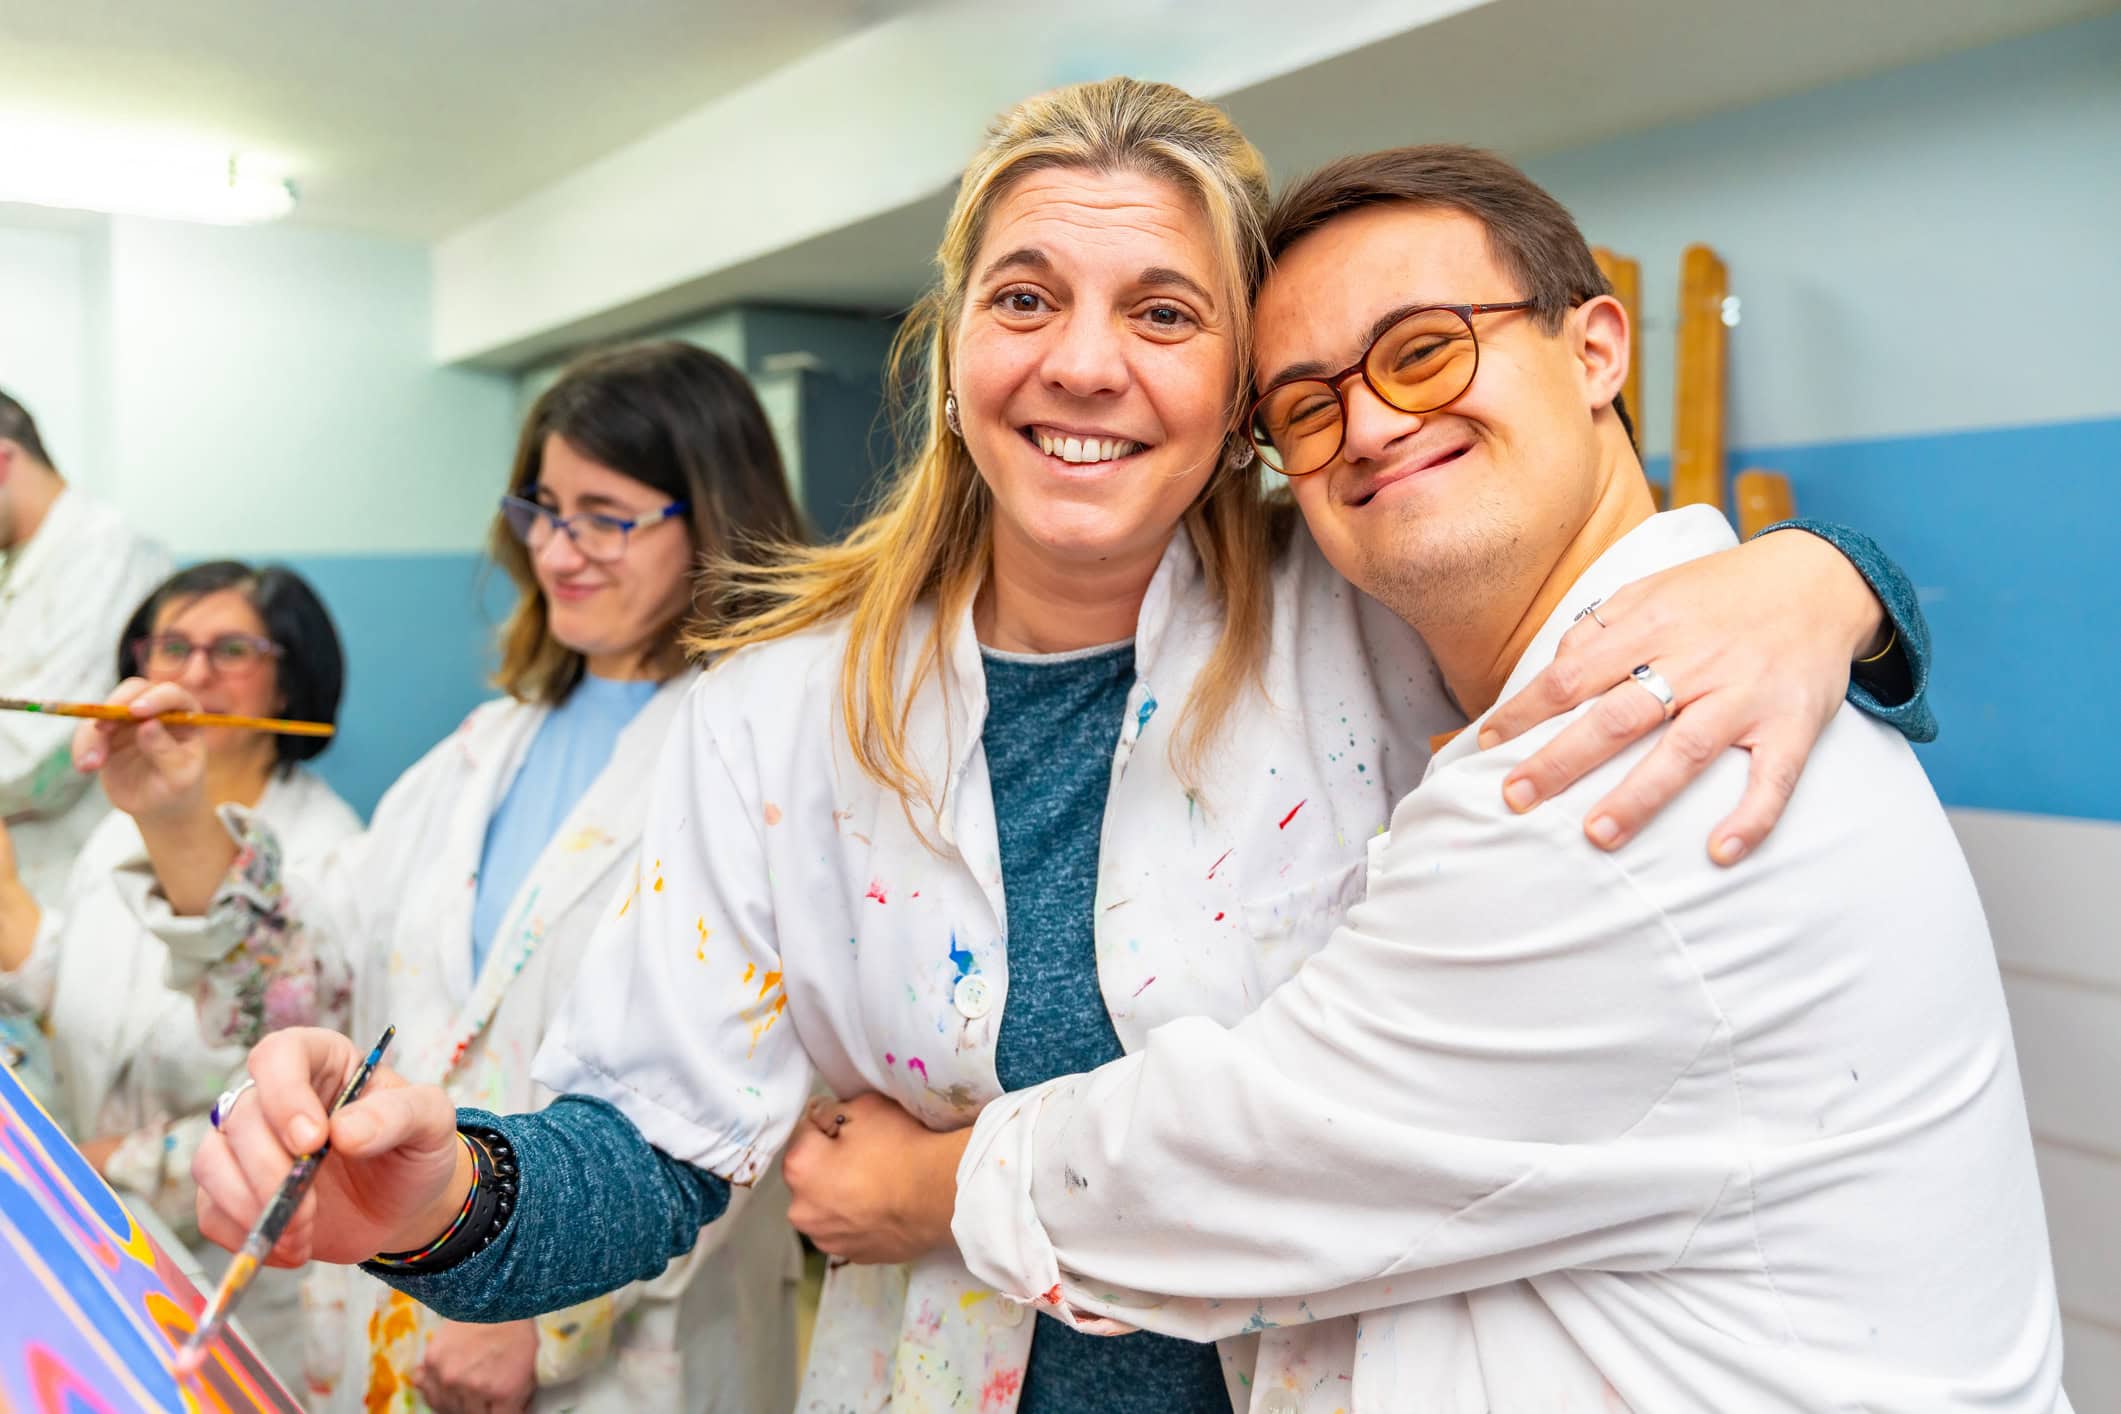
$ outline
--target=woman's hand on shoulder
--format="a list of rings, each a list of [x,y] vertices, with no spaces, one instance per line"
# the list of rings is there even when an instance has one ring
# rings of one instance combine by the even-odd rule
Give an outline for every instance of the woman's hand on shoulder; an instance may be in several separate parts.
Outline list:
[[[841,1101],[815,1100],[786,1151],[782,1167],[792,1195],[790,1222],[829,1256],[865,1264],[904,1263],[951,1242],[958,1162],[971,1135],[970,1127],[946,1133],[933,1132],[893,1101],[872,1093]]]
[[[1556,795],[1666,720],[1659,698],[1630,675],[1646,664],[1670,686],[1675,710],[1658,743],[1585,816],[1585,832],[1600,848],[1615,849],[1632,838],[1725,750],[1736,745],[1751,752],[1750,781],[1735,810],[1716,825],[1706,843],[1712,860],[1729,866],[1764,841],[1786,807],[1815,743],[1846,695],[1852,660],[1877,631],[1883,611],[1868,584],[1838,549],[1809,533],[1784,531],[1664,570],[1609,595],[1567,630],[1551,663],[1483,721],[1479,745],[1485,750],[1596,697],[1597,703],[1513,771],[1504,782],[1505,800],[1520,813]]]

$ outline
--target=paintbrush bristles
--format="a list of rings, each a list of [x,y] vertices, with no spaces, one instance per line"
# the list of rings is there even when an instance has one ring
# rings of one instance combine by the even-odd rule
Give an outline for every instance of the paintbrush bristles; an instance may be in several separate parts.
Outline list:
[[[328,723],[265,718],[202,712],[166,712],[147,718],[135,718],[129,707],[120,704],[52,702],[0,697],[0,709],[83,719],[129,722],[159,721],[169,725],[201,727],[222,727],[287,735],[326,737],[335,735],[335,727]]]

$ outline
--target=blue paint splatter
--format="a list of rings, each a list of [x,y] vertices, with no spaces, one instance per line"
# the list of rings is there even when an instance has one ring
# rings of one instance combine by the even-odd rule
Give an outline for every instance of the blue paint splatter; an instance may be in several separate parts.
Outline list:
[[[953,930],[950,936],[950,946],[949,957],[955,968],[957,977],[961,979],[974,970],[975,960],[971,952],[960,948]]]
[[[1137,729],[1138,734],[1146,728],[1158,707],[1157,700],[1150,696],[1143,702],[1138,710]]]

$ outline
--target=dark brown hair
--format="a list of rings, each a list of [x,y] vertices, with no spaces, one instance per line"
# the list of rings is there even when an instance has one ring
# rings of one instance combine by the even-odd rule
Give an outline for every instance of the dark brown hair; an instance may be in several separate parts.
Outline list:
[[[34,419],[25,407],[4,390],[0,390],[0,438],[15,442],[33,459],[48,469],[55,469],[41,439]]]
[[[689,504],[688,522],[701,557],[751,564],[803,539],[802,521],[790,494],[781,458],[761,406],[744,375],[723,359],[694,345],[664,340],[591,353],[569,364],[529,410],[521,433],[508,484],[509,494],[533,497],[548,436],[559,435],[580,455]],[[557,703],[565,699],[584,674],[583,657],[554,638],[528,551],[498,514],[489,535],[490,553],[517,585],[521,596],[501,632],[501,660],[495,685],[525,702]],[[692,598],[698,624],[712,629],[733,608],[696,584]],[[672,666],[680,660],[680,622],[668,626]]]
[[[1481,223],[1494,257],[1518,287],[1515,296],[1533,301],[1532,315],[1549,334],[1557,330],[1570,308],[1612,291],[1572,216],[1557,200],[1507,160],[1489,151],[1454,144],[1425,144],[1341,158],[1297,181],[1281,195],[1268,217],[1265,235],[1270,256],[1276,259],[1300,239],[1345,214],[1390,202],[1460,211]],[[1633,441],[1632,418],[1617,394],[1613,408]],[[1490,292],[1471,292],[1453,298],[1487,299]]]
[[[119,639],[116,674],[122,679],[144,675],[144,666],[135,652],[165,605],[232,589],[242,594],[263,621],[267,636],[280,650],[276,668],[283,717],[336,724],[345,681],[345,662],[341,640],[324,604],[311,585],[291,568],[275,565],[259,567],[231,560],[209,562],[178,571],[153,590],[137,607]],[[276,766],[284,771],[323,752],[332,739],[293,735],[274,736]]]

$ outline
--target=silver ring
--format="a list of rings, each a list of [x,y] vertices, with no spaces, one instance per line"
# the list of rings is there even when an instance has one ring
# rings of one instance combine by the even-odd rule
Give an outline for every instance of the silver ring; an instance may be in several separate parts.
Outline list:
[[[1576,613],[1572,622],[1579,622],[1586,616],[1590,617],[1599,627],[1603,628],[1607,626],[1604,620],[1598,615],[1597,610],[1604,600],[1600,597],[1593,600]]]
[[[231,1113],[235,1104],[243,1094],[255,1086],[255,1080],[246,1070],[239,1082],[230,1089],[220,1094],[210,1113],[210,1123],[218,1131]]]
[[[1669,684],[1664,677],[1648,664],[1642,664],[1633,669],[1630,674],[1631,679],[1650,692],[1660,702],[1664,719],[1669,720],[1675,712],[1675,696]]]

